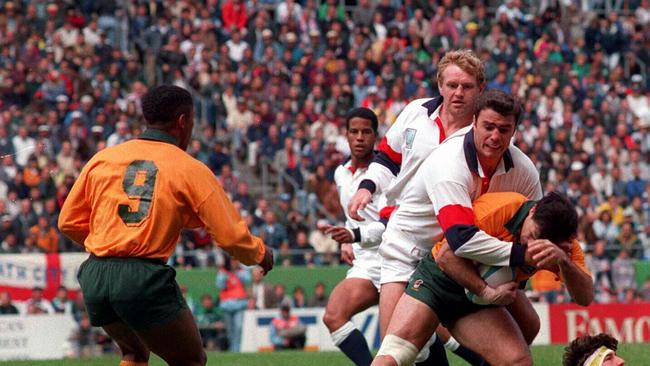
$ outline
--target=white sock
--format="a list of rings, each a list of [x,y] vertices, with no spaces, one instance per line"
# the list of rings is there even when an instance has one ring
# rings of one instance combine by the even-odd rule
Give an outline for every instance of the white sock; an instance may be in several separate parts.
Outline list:
[[[333,332],[331,332],[331,336],[333,343],[337,346],[339,346],[349,335],[351,333],[357,328],[355,326],[350,320],[343,325],[339,328]]]
[[[434,332],[430,338],[427,342],[419,352],[417,356],[415,361],[416,363],[421,362],[422,362],[428,359],[430,353],[430,349],[429,349],[437,339],[437,334]]]
[[[446,343],[445,342],[444,347],[448,350],[452,352],[456,351],[460,345],[453,337],[450,337]]]

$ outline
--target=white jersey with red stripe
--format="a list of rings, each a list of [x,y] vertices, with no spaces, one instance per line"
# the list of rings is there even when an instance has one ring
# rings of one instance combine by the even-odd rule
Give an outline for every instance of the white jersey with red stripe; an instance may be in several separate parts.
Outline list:
[[[367,168],[360,168],[354,169],[351,164],[351,159],[343,164],[339,165],[335,171],[334,178],[339,196],[340,202],[343,208],[346,218],[346,227],[353,231],[356,241],[352,244],[356,251],[362,249],[372,249],[376,250],[381,241],[381,236],[386,226],[380,222],[380,210],[385,206],[386,200],[384,195],[379,193],[375,193],[372,200],[363,210],[358,211],[365,221],[358,221],[350,217],[347,206],[351,198],[354,194],[359,183],[366,178]]]
[[[350,159],[346,163],[339,165],[335,171],[334,178],[339,196],[346,218],[345,226],[352,232],[354,238],[352,245],[354,255],[353,266],[348,270],[346,278],[359,278],[369,280],[378,289],[380,285],[380,279],[381,259],[378,252],[378,248],[385,228],[385,221],[381,219],[380,213],[386,202],[384,194],[375,193],[373,199],[359,214],[366,220],[358,221],[350,217],[347,208],[348,202],[354,194],[360,181],[365,178],[367,168],[361,168],[353,169]]]
[[[435,171],[432,171],[427,174],[418,171],[413,177],[409,183],[409,189],[405,189],[402,193],[399,199],[399,205],[393,213],[387,226],[387,231],[394,230],[398,230],[412,240],[418,247],[425,248],[429,248],[442,237],[442,230],[433,214],[434,210],[433,204],[430,198],[423,180],[431,175],[439,174]],[[454,138],[457,136],[464,136],[471,128],[471,126],[467,126],[453,133],[448,139]],[[427,169],[421,164],[419,170]],[[439,147],[447,143],[443,142]],[[431,160],[427,158],[423,161]]]
[[[523,264],[525,247],[499,240],[487,234],[475,226],[472,202],[484,193],[493,192],[517,192],[532,200],[542,199],[542,190],[537,169],[529,158],[513,144],[509,146],[491,178],[486,177],[479,162],[474,141],[474,130],[470,129],[467,134],[449,139],[443,144],[423,163],[419,179],[425,186],[433,206],[437,219],[451,248],[459,256],[497,266],[514,266]]]
[[[405,192],[400,205],[389,221],[379,251],[382,257],[381,283],[408,281],[420,259],[429,252],[435,243],[444,233],[448,241],[460,244],[456,254],[469,258],[487,255],[493,257],[494,265],[509,265],[511,261],[511,253],[513,247],[523,247],[500,241],[479,230],[473,224],[472,202],[483,193],[512,191],[520,193],[534,200],[540,199],[542,195],[538,172],[531,161],[517,147],[510,145],[493,176],[489,179],[485,176],[479,164],[474,144],[472,127],[468,126],[456,132],[437,147],[423,163],[412,181],[411,189]],[[516,257],[514,263],[518,264],[523,258],[523,253],[518,251],[512,257]]]
[[[442,97],[415,100],[409,103],[399,115],[395,122],[386,133],[379,146],[379,153],[370,165],[366,174],[366,180],[359,187],[367,188],[372,192],[385,193],[389,205],[399,204],[401,192],[407,189],[412,178],[421,164],[436,146],[446,138],[439,114],[442,103]],[[369,186],[368,181],[373,181]]]

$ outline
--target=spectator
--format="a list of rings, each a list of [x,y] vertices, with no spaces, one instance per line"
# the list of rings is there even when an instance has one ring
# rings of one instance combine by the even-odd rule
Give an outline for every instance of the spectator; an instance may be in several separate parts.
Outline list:
[[[77,328],[71,336],[69,340],[73,341],[75,357],[82,358],[101,355],[101,351],[98,342],[101,337],[101,331],[97,328],[92,327],[88,315],[84,313],[81,317]]]
[[[54,227],[51,224],[51,222],[47,216],[39,216],[37,220],[37,224],[31,227],[29,231],[30,236],[34,237],[37,246],[46,253],[54,253],[58,252],[60,239],[58,234]]]
[[[313,230],[309,236],[309,241],[312,246],[317,253],[317,257],[316,262],[319,264],[333,264],[335,257],[335,253],[337,253],[339,249],[338,247],[338,243],[329,236],[324,234],[319,230],[315,229],[317,230]],[[327,225],[328,224],[326,220],[323,220],[316,224],[318,225],[323,224]]]
[[[271,210],[267,210],[264,214],[264,223],[262,227],[260,235],[261,235],[267,245],[273,248],[278,249],[282,243],[288,242],[288,239],[285,227],[277,222],[276,214]]]
[[[274,302],[274,289],[272,285],[264,282],[262,268],[257,266],[252,269],[252,282],[250,290],[248,309],[264,309],[273,307]]]
[[[43,289],[39,287],[34,287],[31,292],[30,298],[26,302],[27,310],[27,314],[51,314],[56,313],[50,302],[43,298]]]
[[[231,158],[227,151],[225,147],[225,142],[221,139],[216,139],[215,143],[212,151],[208,157],[208,164],[207,164],[215,175],[219,175],[221,172],[224,165],[231,165],[232,163]]]
[[[641,172],[639,166],[634,166],[632,169],[632,178],[627,182],[626,191],[627,196],[628,200],[632,200],[636,197],[640,197],[644,193],[646,185],[648,184],[646,180],[641,178]]]
[[[618,234],[618,226],[611,221],[611,215],[610,211],[606,210],[602,210],[599,214],[597,219],[593,223],[593,230],[596,238],[605,240],[611,242],[615,239]]]
[[[308,307],[324,307],[327,305],[328,297],[325,289],[325,285],[322,281],[318,281],[314,287],[314,292],[308,303]]]
[[[290,297],[286,294],[286,290],[284,284],[280,283],[276,283],[273,288],[273,294],[272,301],[268,303],[267,308],[280,308],[280,306],[284,304],[286,305],[290,305],[291,301]]]
[[[248,295],[246,289],[251,280],[250,274],[246,268],[242,267],[237,259],[226,256],[223,263],[217,275],[217,287],[219,290],[220,308],[224,311],[224,321],[228,337],[229,345],[229,350],[233,352],[239,352],[240,350],[242,325],[244,312],[248,305]]]
[[[290,246],[294,252],[291,261],[292,265],[303,266],[311,266],[315,265],[314,248],[310,245],[308,237],[307,232],[303,230],[299,230],[296,235],[295,240]]]
[[[631,289],[634,290],[636,287],[634,260],[630,256],[627,250],[621,250],[612,263],[612,272],[613,282],[619,301],[623,302],[626,292]]]
[[[217,348],[220,350],[224,350],[228,349],[228,340],[226,334],[223,318],[223,313],[219,307],[215,306],[213,298],[208,294],[203,294],[201,297],[201,301],[200,306],[196,309],[194,313],[198,327],[200,332],[204,347],[210,350]]]
[[[73,308],[73,302],[69,299],[68,294],[67,288],[64,286],[60,286],[57,290],[55,297],[51,301],[52,308],[53,308],[55,313],[59,313],[72,314]]]
[[[634,231],[633,223],[629,222],[624,222],[621,226],[620,232],[613,242],[615,254],[619,251],[626,251],[632,259],[640,259],[642,256],[643,248],[640,240]]]
[[[121,121],[116,124],[116,131],[109,136],[106,143],[107,147],[115,146],[115,145],[119,144],[128,140],[132,137],[129,131],[128,123],[124,121]]]
[[[36,142],[33,138],[28,135],[28,130],[26,126],[22,126],[18,128],[18,134],[12,138],[13,149],[15,152],[16,160],[16,164],[22,167],[26,166],[29,157],[32,153],[35,146]]]
[[[304,288],[300,286],[296,286],[293,291],[293,293],[291,305],[293,308],[303,308],[307,306],[307,301],[305,297]]]
[[[226,0],[223,4],[221,10],[223,24],[225,32],[231,32],[234,30],[245,30],[248,19],[246,7],[242,0]]]
[[[276,350],[291,349],[303,349],[306,341],[306,327],[302,324],[297,316],[290,313],[291,309],[289,305],[286,304],[281,306],[280,311],[280,316],[274,318],[271,323],[271,333],[270,331],[271,342]]]
[[[17,308],[12,302],[10,293],[7,291],[1,291],[0,294],[0,315],[8,315],[19,314],[19,312]]]

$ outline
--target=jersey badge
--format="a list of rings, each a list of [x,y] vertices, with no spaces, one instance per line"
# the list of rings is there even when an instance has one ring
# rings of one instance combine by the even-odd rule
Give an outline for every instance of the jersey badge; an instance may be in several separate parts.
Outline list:
[[[408,128],[405,131],[405,136],[406,148],[411,149],[413,144],[414,139],[416,135],[417,131],[416,129]]]
[[[418,291],[419,287],[425,282],[421,279],[418,279],[413,283],[412,288],[417,291]]]

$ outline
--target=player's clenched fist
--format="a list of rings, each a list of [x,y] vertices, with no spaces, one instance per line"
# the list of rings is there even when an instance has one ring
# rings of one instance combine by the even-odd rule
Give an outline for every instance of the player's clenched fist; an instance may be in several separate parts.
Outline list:
[[[358,190],[350,200],[348,206],[348,210],[350,217],[358,221],[364,221],[364,218],[359,215],[358,211],[363,210],[366,206],[371,200],[373,194],[368,190],[363,188]]]

